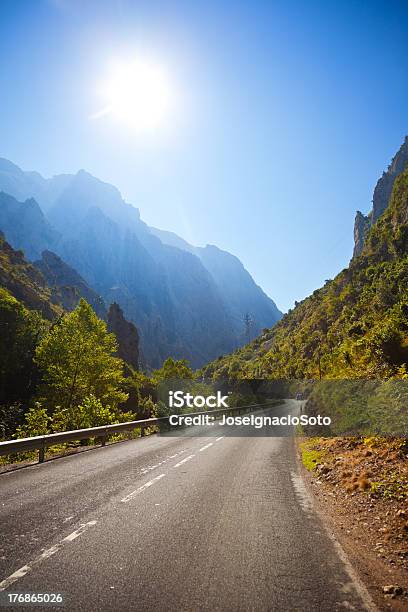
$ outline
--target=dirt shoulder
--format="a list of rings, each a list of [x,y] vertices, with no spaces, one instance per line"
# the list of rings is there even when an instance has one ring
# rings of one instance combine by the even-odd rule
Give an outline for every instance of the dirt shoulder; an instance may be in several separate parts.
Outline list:
[[[298,451],[303,465],[302,472],[306,485],[314,497],[317,508],[326,518],[327,524],[342,546],[380,610],[406,611],[408,607],[408,452],[407,441],[400,440],[360,439],[300,439],[298,441]]]

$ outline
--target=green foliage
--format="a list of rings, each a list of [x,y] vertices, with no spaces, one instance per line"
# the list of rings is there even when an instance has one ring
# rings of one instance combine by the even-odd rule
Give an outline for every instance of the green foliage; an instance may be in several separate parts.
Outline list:
[[[389,499],[393,499],[403,501],[408,499],[408,483],[405,479],[402,480],[400,471],[390,476],[384,481],[376,481],[371,484],[371,492],[374,496]]]
[[[156,405],[155,403],[152,413],[152,416],[157,417],[163,417],[168,416],[172,413],[172,409],[167,406],[163,401],[159,401]]]
[[[15,436],[17,438],[33,437],[43,435],[50,433],[50,419],[45,408],[44,409],[38,401],[28,411],[25,416],[25,423],[20,427],[18,427]]]
[[[145,400],[150,399],[154,401],[156,400],[157,392],[156,385],[153,380],[143,373],[138,371],[131,371],[130,375],[125,378],[123,386],[123,390],[128,394],[128,398],[125,403],[121,405],[121,409],[128,409],[134,411],[136,420],[150,417],[150,405],[146,404]]]
[[[26,261],[23,252],[14,250],[6,241],[0,231],[0,286],[4,288],[28,309],[39,312],[45,318],[49,320],[53,320],[62,313],[62,308],[54,303],[54,297],[43,276],[38,269]]]
[[[24,420],[24,410],[21,404],[15,403],[17,404],[4,405],[0,405],[0,441],[10,439],[16,431],[16,428],[22,424]]]
[[[104,406],[101,401],[91,394],[90,396],[84,398],[80,405],[67,408],[58,407],[53,416],[53,428],[54,432],[89,428],[112,424],[118,422],[116,413],[108,406]]]
[[[379,386],[375,394],[368,396],[367,405],[367,413],[370,424],[371,432],[379,432],[383,436],[408,436],[408,380],[394,380],[385,381]]]
[[[140,397],[138,408],[138,418],[142,419],[149,418],[155,416],[155,407],[156,405],[150,396],[146,397]]]
[[[99,319],[86,301],[81,299],[75,311],[64,316],[41,341],[36,350],[35,360],[43,375],[43,384],[40,395],[42,400],[52,411],[57,404],[69,411],[74,407],[83,404],[84,400],[92,395],[104,404],[115,408],[117,404],[126,400],[128,396],[120,389],[123,382],[123,362],[114,355],[117,348],[115,337],[107,332],[105,322]]]
[[[176,360],[170,357],[166,359],[161,368],[154,371],[152,377],[153,381],[157,384],[165,380],[185,380],[194,378],[194,373],[190,367],[186,359]]]
[[[37,378],[37,370],[32,361],[36,345],[39,339],[45,335],[47,324],[38,313],[29,311],[4,289],[0,288],[0,404],[11,404],[15,402],[26,402],[32,392]]]
[[[318,451],[314,450],[302,449],[302,462],[305,467],[309,471],[314,471],[320,462],[320,454]]]

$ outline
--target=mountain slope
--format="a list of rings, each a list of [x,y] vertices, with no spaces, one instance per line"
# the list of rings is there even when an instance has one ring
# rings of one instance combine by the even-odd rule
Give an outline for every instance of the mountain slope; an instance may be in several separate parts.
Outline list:
[[[203,371],[208,376],[267,377],[276,378],[385,378],[406,376],[408,369],[408,167],[396,178],[388,207],[369,231],[360,256],[355,257],[348,267],[288,313],[272,330],[267,331],[250,344],[232,355],[211,363]]]
[[[244,318],[248,313],[250,317],[250,325],[249,334],[253,337],[260,333],[263,328],[269,327],[281,319],[282,314],[273,302],[254,281],[238,258],[212,245],[208,245],[204,248],[199,248],[197,253],[202,263],[214,279],[224,300],[226,307],[231,314],[232,323],[240,344],[246,340]]]
[[[54,319],[62,313],[62,308],[54,303],[52,292],[40,271],[26,260],[22,251],[14,250],[5,239],[4,235],[0,234],[0,287],[4,288],[29,309],[39,311],[45,318],[50,320]]]
[[[164,243],[194,254],[198,257],[215,282],[231,321],[239,345],[246,340],[244,320],[244,315],[249,314],[251,318],[251,327],[250,332],[253,337],[259,334],[263,328],[270,326],[281,318],[282,314],[274,303],[254,281],[239,259],[213,245],[208,245],[204,247],[194,247],[174,233],[150,227],[150,231]]]
[[[107,313],[105,305],[102,299],[84,280],[78,273],[53,252],[44,250],[40,260],[34,262],[35,267],[42,273],[48,285],[58,297],[61,304],[65,310],[71,311],[76,307],[81,297],[89,303],[100,318],[106,319]]]
[[[4,158],[0,158],[0,191],[4,191],[18,200],[23,201],[30,198],[34,198],[38,201],[47,202],[47,189],[45,179],[37,173],[33,172],[25,172],[16,165]]]

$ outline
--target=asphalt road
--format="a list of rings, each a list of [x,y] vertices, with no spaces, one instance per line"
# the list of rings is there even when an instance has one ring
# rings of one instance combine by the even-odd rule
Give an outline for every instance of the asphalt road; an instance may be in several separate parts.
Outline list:
[[[76,611],[242,611],[323,611],[372,609],[365,592],[315,512],[298,473],[292,437],[190,437],[170,438],[155,436],[101,448],[0,475],[0,583],[2,604],[9,593],[62,593],[62,609]],[[297,402],[290,401],[273,411],[283,414],[297,410]],[[42,605],[35,608],[49,610],[55,607]],[[7,608],[22,610],[22,605]]]

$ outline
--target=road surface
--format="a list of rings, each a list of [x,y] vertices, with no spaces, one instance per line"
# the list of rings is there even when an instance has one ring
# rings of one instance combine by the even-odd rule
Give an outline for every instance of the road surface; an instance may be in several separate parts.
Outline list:
[[[292,437],[187,437],[171,438],[152,436],[82,453],[0,475],[0,586],[3,604],[8,593],[62,593],[63,606],[54,608],[72,611],[273,611],[277,612],[355,610],[371,609],[369,598],[316,514],[299,477]],[[297,409],[296,401],[290,400],[273,410],[273,414],[286,414]],[[42,605],[32,609],[50,610],[55,607]],[[12,605],[8,610],[25,608]]]

